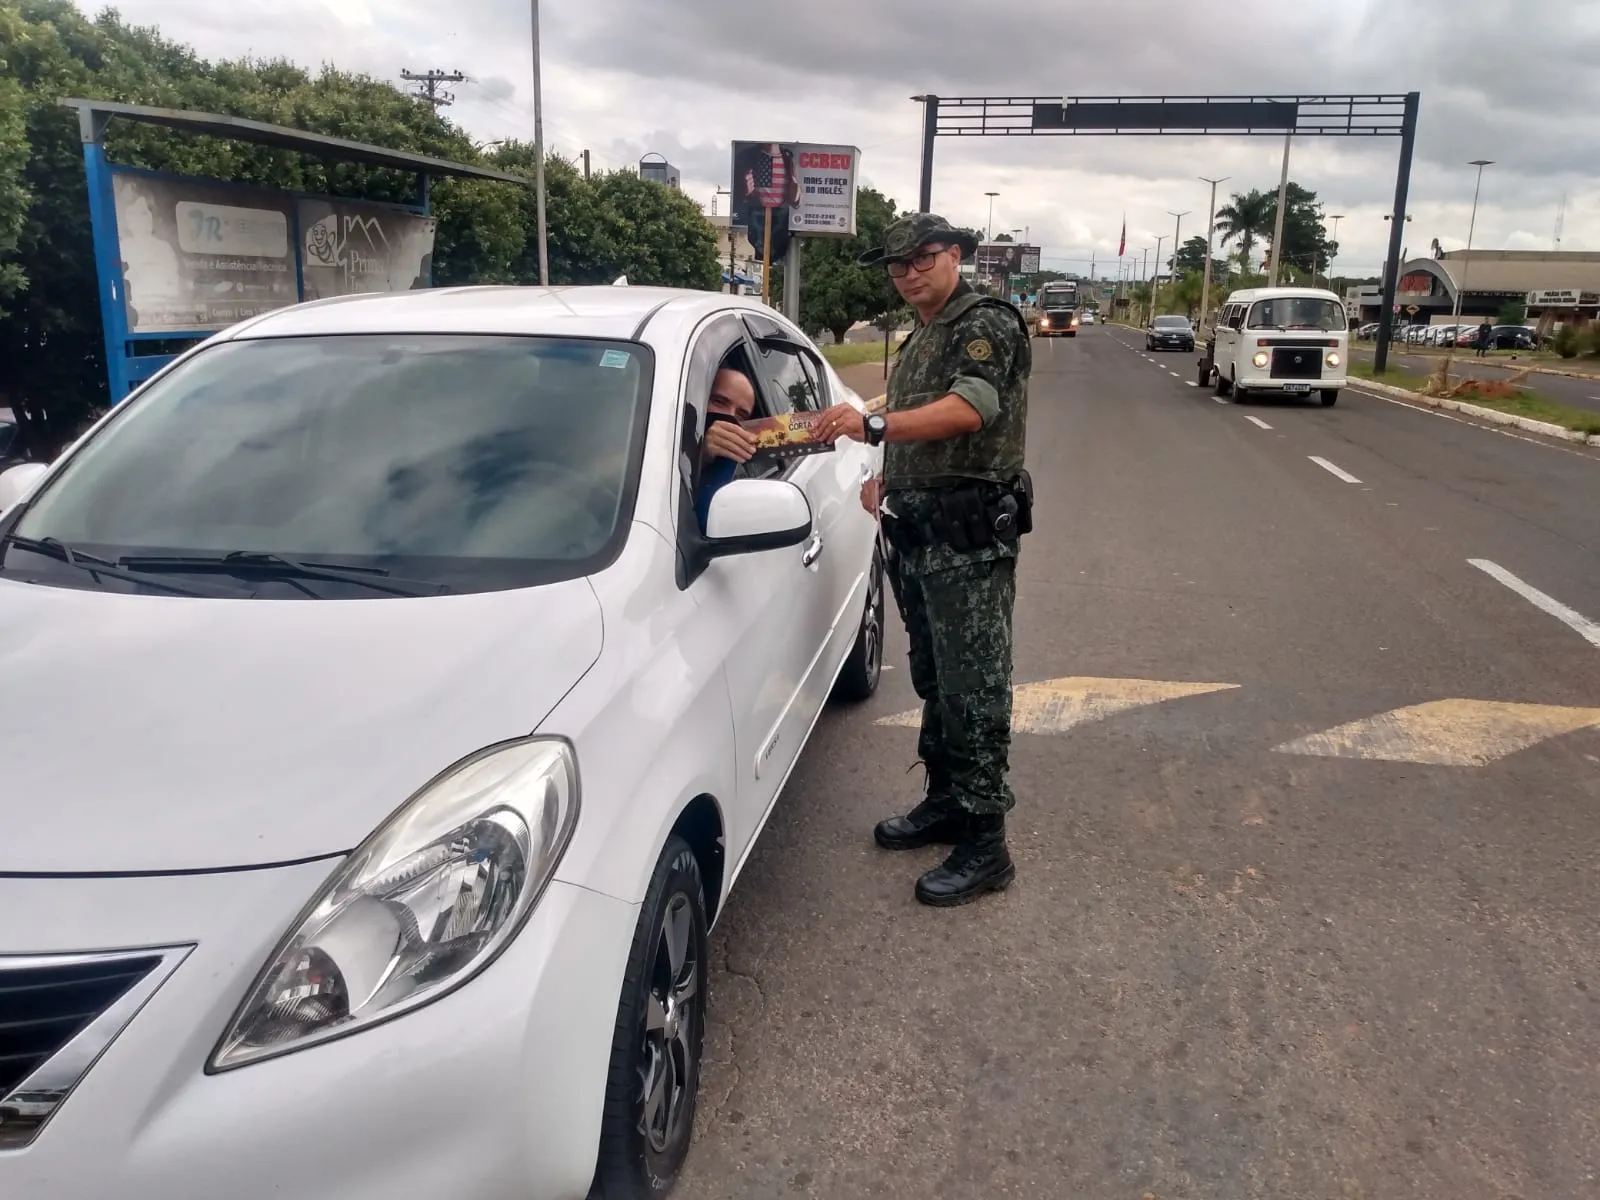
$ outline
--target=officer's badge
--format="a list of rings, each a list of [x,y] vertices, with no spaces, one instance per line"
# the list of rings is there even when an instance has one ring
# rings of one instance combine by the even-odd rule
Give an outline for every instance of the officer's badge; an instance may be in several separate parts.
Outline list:
[[[994,353],[988,339],[978,338],[966,344],[965,350],[969,357],[976,361],[982,362],[990,359]]]

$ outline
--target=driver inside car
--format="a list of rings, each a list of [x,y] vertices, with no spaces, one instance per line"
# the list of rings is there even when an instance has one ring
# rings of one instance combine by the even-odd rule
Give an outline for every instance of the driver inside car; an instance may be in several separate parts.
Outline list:
[[[701,530],[705,532],[711,499],[716,490],[734,478],[739,466],[753,458],[757,445],[757,438],[739,424],[752,418],[755,405],[755,391],[750,379],[741,372],[730,368],[718,370],[713,382],[708,404],[707,428],[702,445],[702,470],[696,510]]]

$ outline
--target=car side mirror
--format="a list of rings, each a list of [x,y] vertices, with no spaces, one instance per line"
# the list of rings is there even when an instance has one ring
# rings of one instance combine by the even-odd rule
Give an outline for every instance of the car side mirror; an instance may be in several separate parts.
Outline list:
[[[0,516],[29,496],[39,481],[49,470],[48,464],[24,462],[0,473]]]
[[[811,536],[813,517],[807,496],[797,485],[785,480],[734,479],[716,490],[709,505],[704,550],[710,558],[753,553],[799,545]]]

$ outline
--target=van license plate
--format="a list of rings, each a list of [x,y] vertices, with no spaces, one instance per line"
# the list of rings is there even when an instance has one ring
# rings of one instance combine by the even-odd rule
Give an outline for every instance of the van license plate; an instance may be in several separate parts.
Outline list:
[[[1287,384],[1282,387],[1284,391],[1290,393],[1308,393],[1310,389],[1310,384]]]

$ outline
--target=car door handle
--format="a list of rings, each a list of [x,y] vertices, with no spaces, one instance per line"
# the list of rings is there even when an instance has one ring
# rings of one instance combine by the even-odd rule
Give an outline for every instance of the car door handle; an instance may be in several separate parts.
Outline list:
[[[811,567],[821,556],[823,549],[823,541],[820,534],[813,534],[811,539],[806,545],[801,556],[802,566]]]

